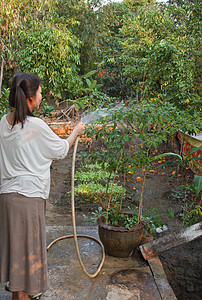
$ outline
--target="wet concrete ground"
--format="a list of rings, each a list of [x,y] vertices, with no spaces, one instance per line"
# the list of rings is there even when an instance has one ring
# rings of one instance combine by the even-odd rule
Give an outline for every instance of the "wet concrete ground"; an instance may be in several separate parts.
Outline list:
[[[96,278],[92,279],[86,276],[81,269],[76,253],[73,239],[69,239],[58,242],[51,247],[48,254],[49,268],[49,290],[43,295],[41,299],[65,299],[79,299],[97,300],[105,299],[109,300],[128,299],[161,299],[160,295],[148,264],[143,259],[140,253],[135,253],[131,258],[118,258],[107,256],[103,267],[100,273]],[[89,273],[93,274],[96,270],[101,260],[101,250],[99,245],[90,239],[81,238],[79,242],[82,259]],[[48,240],[53,240],[57,237],[72,233],[71,228],[67,227],[47,226]],[[97,227],[93,226],[80,226],[77,231],[78,233],[92,236],[97,238]]]
[[[141,300],[176,299],[163,273],[163,269],[161,268],[162,275],[160,279],[163,281],[162,287],[159,292],[158,283],[148,263],[143,258],[140,252],[135,252],[130,258],[118,258],[107,255],[102,270],[96,278],[92,279],[85,275],[80,266],[77,256],[73,239],[66,239],[58,242],[51,247],[48,252],[48,269],[49,289],[42,295],[41,300],[64,300],[68,299],[89,300],[130,300],[128,299]],[[79,241],[79,247],[81,252],[81,256],[88,272],[92,274],[96,271],[102,257],[101,249],[99,245],[91,239],[81,238]],[[47,225],[47,245],[57,238],[65,235],[72,234],[72,226],[55,226]],[[77,233],[92,236],[98,238],[97,230],[97,226],[77,226]],[[1,286],[0,295],[0,300],[11,300],[11,293],[7,292]]]

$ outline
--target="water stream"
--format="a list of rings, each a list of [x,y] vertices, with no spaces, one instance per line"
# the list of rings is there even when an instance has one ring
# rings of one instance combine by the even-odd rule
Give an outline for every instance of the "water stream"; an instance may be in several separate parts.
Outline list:
[[[126,108],[122,102],[120,103],[119,103],[113,107],[109,109],[107,108],[99,108],[92,112],[88,113],[88,112],[84,114],[81,118],[81,122],[83,122],[85,124],[90,124],[94,123],[98,120],[102,118],[107,116],[111,116],[114,112],[119,111]]]

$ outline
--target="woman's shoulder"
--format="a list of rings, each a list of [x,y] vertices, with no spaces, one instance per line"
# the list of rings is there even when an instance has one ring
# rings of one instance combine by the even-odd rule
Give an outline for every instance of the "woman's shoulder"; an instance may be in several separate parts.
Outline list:
[[[5,118],[9,115],[8,114],[4,114],[0,119],[0,125],[1,125],[6,122],[7,124],[7,119]]]
[[[29,122],[36,126],[47,127],[48,127],[47,123],[43,120],[41,118],[29,116],[28,118],[27,118]]]
[[[27,119],[28,121],[28,128],[32,128],[30,129],[37,128],[35,129],[41,132],[42,135],[42,133],[46,134],[50,134],[51,130],[47,123],[42,119],[41,118],[29,116]]]

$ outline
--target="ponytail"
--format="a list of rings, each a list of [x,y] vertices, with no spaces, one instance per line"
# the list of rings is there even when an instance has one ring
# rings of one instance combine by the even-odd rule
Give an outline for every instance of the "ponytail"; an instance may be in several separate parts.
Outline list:
[[[23,128],[23,126],[27,116],[34,116],[30,110],[27,103],[27,99],[33,96],[35,96],[36,92],[41,84],[40,81],[35,75],[31,74],[24,73],[20,73],[14,76],[9,96],[9,103],[11,107],[15,108],[14,116],[14,120],[12,126],[13,128],[17,123],[21,122]]]
[[[22,122],[22,128],[27,115],[29,109],[27,103],[26,98],[24,92],[20,86],[21,85],[17,85],[16,87],[15,98],[15,105],[14,120],[12,126],[13,126],[19,122]]]

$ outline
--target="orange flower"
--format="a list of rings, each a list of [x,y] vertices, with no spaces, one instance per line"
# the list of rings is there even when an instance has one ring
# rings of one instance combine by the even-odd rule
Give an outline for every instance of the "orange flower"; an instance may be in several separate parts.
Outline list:
[[[137,177],[136,179],[137,181],[141,181],[143,179],[141,177]]]
[[[150,173],[155,173],[155,171],[153,170],[149,170]]]
[[[172,175],[175,175],[176,173],[176,171],[174,171],[173,170]]]
[[[181,177],[182,177],[182,174],[179,174],[176,176]]]
[[[165,173],[163,172],[160,174],[165,175]]]
[[[131,176],[132,175],[135,173],[130,171],[128,172]]]
[[[132,150],[134,147],[134,145],[131,145]]]
[[[98,73],[98,78],[99,76],[102,80],[103,75],[101,71]]]
[[[186,170],[189,170],[191,168],[187,167],[186,166]]]
[[[143,169],[143,172],[145,172],[145,169]]]
[[[136,189],[134,186],[133,188],[134,192]]]
[[[158,163],[161,164],[162,162],[162,160],[159,160]]]

